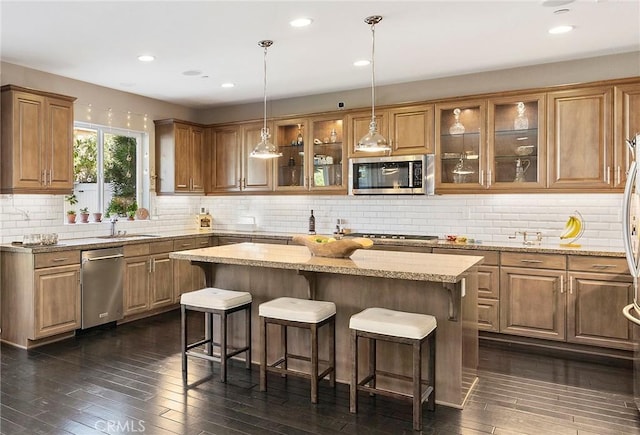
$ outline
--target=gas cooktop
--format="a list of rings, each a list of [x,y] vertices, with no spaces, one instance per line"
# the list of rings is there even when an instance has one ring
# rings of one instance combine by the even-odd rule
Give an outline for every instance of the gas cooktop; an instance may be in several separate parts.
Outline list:
[[[395,234],[373,233],[350,233],[349,236],[356,237],[368,238],[373,239],[388,239],[411,240],[434,240],[438,238],[437,236],[425,235],[415,235]]]

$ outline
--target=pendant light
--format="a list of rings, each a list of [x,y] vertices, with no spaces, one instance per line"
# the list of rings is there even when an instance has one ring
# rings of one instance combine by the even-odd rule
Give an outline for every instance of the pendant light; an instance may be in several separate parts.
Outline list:
[[[359,140],[355,147],[355,151],[374,152],[387,151],[391,149],[386,139],[378,132],[378,128],[375,116],[375,25],[382,20],[382,16],[375,15],[367,17],[364,21],[371,26],[372,38],[372,53],[371,58],[372,84],[371,88],[372,110],[371,121],[369,127],[369,132]]]
[[[250,157],[256,158],[267,159],[274,158],[282,156],[282,153],[279,153],[277,147],[269,141],[270,135],[269,129],[267,127],[267,95],[266,91],[267,87],[267,50],[274,42],[270,40],[263,40],[258,43],[259,46],[264,48],[264,119],[263,127],[261,130],[261,140],[251,152]]]

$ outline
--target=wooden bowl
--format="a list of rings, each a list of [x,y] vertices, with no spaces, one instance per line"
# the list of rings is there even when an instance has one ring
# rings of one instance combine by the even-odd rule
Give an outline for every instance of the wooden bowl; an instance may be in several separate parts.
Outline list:
[[[319,235],[294,235],[292,239],[294,243],[306,246],[314,256],[336,258],[348,258],[358,249],[367,249],[374,245],[372,240],[364,238],[353,238],[337,240],[331,237]]]

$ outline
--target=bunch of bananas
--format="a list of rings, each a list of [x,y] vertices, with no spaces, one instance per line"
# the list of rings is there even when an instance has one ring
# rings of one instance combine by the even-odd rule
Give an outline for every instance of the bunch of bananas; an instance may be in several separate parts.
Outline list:
[[[580,235],[583,228],[583,222],[581,217],[578,213],[577,215],[570,215],[565,225],[565,228],[562,234],[560,235],[560,239],[564,240],[565,239],[570,239],[578,237]]]

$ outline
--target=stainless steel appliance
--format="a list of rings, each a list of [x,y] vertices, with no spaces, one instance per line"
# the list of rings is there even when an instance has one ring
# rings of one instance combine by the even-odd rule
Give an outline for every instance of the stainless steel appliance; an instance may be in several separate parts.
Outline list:
[[[425,155],[395,156],[384,157],[354,158],[349,160],[349,194],[355,195],[362,194],[422,194],[433,195],[435,186],[435,158],[433,154]]]
[[[634,296],[633,303],[623,308],[623,315],[634,324],[633,336],[637,339],[640,335],[640,295],[638,291],[638,278],[640,274],[640,182],[638,162],[638,146],[640,146],[640,133],[632,140],[627,141],[634,159],[628,172],[628,176],[623,197],[623,242],[629,270],[633,278]],[[634,398],[636,405],[640,411],[640,344],[637,340],[634,344]]]
[[[382,239],[405,240],[434,240],[438,238],[437,236],[425,235],[414,235],[398,234],[376,233],[349,233],[348,236],[351,237],[360,237],[374,239]]]
[[[119,247],[86,251],[82,251],[81,263],[82,329],[88,328],[121,319],[123,315],[123,292],[124,260],[123,249]]]

